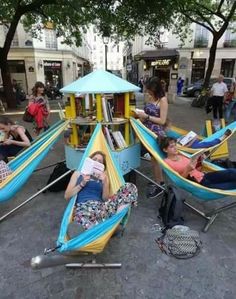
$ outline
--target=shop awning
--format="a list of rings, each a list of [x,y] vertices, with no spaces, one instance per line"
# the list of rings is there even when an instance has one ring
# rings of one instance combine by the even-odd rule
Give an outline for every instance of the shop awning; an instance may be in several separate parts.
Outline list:
[[[161,59],[168,58],[172,58],[177,57],[179,56],[179,52],[177,50],[173,49],[159,49],[155,50],[143,51],[134,56],[135,60],[142,60],[140,59],[146,60]]]

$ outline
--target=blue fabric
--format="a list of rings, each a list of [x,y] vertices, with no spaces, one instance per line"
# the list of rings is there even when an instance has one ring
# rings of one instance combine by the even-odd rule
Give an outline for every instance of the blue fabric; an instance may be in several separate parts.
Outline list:
[[[206,148],[214,146],[220,143],[221,141],[221,140],[217,138],[211,141],[204,141],[196,140],[192,143],[191,148],[196,149],[202,148]]]
[[[93,200],[102,201],[102,193],[103,189],[102,186],[102,182],[98,180],[90,180],[80,191],[77,196],[76,202],[81,203],[83,203],[89,200]],[[77,183],[77,186],[82,180],[82,176],[79,176]]]

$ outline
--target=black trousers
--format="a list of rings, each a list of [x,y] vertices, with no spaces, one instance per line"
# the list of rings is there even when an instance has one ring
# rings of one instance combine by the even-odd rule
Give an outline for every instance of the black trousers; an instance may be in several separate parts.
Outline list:
[[[219,119],[223,118],[223,101],[224,97],[222,96],[213,96],[212,99],[213,116],[214,119],[217,119],[218,118],[217,115],[218,113],[216,112],[220,112],[219,113]]]

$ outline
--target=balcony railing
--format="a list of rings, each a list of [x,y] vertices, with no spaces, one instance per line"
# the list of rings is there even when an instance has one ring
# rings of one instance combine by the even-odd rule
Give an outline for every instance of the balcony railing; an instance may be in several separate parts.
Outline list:
[[[231,39],[233,40],[225,40],[223,44],[224,47],[227,48],[232,47],[236,47],[236,39]]]
[[[197,48],[207,48],[208,46],[208,39],[198,38],[194,40],[194,47]]]

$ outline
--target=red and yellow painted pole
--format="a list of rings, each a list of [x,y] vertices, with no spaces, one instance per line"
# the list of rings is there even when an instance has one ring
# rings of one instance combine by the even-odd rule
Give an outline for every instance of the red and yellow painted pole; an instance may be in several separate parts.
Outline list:
[[[101,122],[103,120],[102,111],[102,99],[101,94],[96,94],[96,118],[98,122]]]

